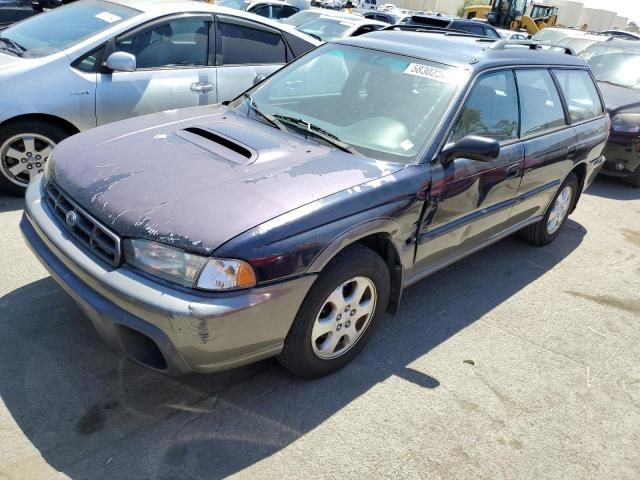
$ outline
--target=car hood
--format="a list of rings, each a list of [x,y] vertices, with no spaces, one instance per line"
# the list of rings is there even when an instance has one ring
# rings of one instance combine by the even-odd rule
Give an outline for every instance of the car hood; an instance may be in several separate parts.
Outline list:
[[[54,153],[51,172],[58,186],[89,212],[122,237],[145,238],[204,253],[210,253],[230,239],[249,229],[304,205],[338,192],[398,171],[400,166],[356,156],[316,143],[237,114],[225,107],[200,107],[145,116],[97,128],[77,135],[59,144]]]
[[[612,115],[623,112],[636,112],[640,113],[640,90],[611,84],[602,82],[598,82],[601,91],[603,95],[608,112]]]

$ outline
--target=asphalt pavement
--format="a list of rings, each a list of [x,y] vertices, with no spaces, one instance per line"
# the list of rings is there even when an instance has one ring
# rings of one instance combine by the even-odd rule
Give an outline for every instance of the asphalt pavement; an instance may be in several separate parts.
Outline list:
[[[25,245],[18,230],[23,201],[0,195],[0,479],[212,479],[234,475],[240,478],[348,478],[640,479],[640,191],[603,177],[591,187],[553,245],[535,249],[516,237],[508,238],[432,276],[407,290],[398,315],[386,317],[362,355],[351,365],[332,376],[312,381],[297,379],[270,360],[225,373],[172,378],[144,369],[108,350],[75,304],[50,278]]]

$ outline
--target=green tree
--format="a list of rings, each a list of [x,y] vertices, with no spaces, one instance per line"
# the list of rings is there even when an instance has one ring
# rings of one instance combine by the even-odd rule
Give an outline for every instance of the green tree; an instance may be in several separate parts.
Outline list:
[[[636,22],[632,21],[627,25],[626,30],[628,31],[636,33],[640,33],[640,27]]]

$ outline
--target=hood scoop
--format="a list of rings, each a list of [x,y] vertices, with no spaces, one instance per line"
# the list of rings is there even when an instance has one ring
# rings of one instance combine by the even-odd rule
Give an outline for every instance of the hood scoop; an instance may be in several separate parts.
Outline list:
[[[177,136],[207,151],[238,165],[248,165],[252,163],[257,159],[258,155],[257,151],[233,138],[219,132],[202,127],[197,126],[193,126],[174,132]]]

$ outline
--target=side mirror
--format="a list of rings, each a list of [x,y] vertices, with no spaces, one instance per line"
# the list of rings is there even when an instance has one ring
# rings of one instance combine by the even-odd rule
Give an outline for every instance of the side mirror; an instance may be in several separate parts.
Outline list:
[[[445,165],[458,158],[466,158],[478,161],[489,162],[497,158],[500,152],[500,145],[497,140],[485,137],[473,135],[468,135],[457,142],[446,145],[442,150],[440,155],[441,163]]]
[[[136,57],[129,53],[120,51],[112,53],[108,58],[106,62],[106,67],[113,71],[134,72],[137,66]]]
[[[262,74],[258,74],[260,75],[256,75],[253,81],[253,85],[255,85],[261,82],[266,79],[266,75]]]

